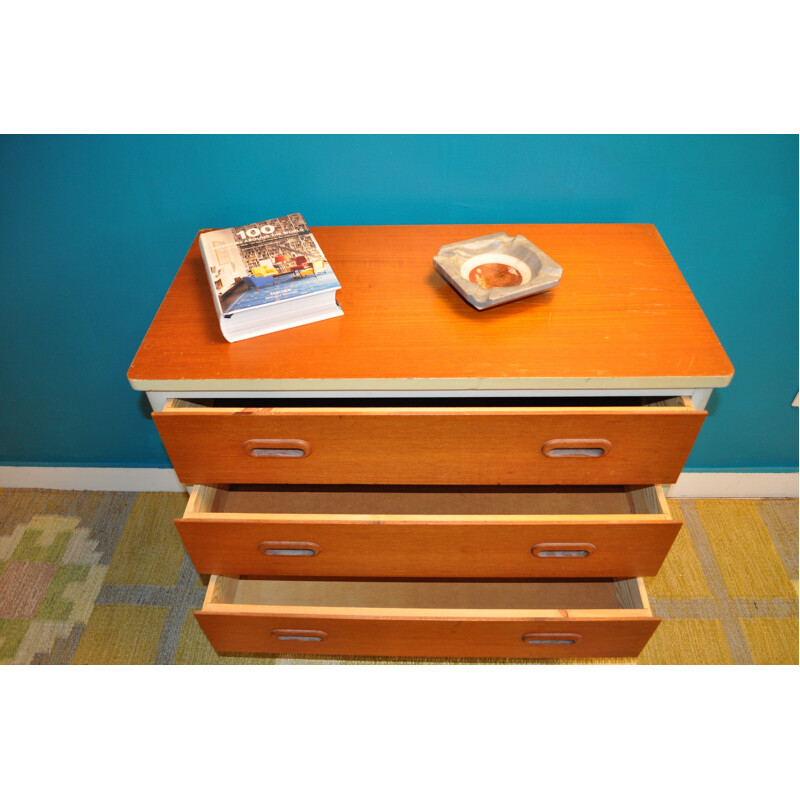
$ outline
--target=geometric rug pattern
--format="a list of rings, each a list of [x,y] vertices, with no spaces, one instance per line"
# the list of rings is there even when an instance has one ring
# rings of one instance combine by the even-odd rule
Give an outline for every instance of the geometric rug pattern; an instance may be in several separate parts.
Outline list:
[[[798,500],[669,500],[671,514],[685,522],[658,576],[644,579],[653,610],[663,620],[638,658],[567,661],[476,660],[219,656],[210,646],[191,613],[202,605],[206,580],[196,573],[171,522],[184,512],[186,494],[0,489],[0,664],[435,664],[510,663],[541,665],[557,663],[652,664],[798,664]]]

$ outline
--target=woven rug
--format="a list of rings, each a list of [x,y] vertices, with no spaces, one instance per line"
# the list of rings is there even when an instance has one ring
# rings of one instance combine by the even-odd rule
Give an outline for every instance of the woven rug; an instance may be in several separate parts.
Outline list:
[[[349,664],[468,663],[747,664],[798,664],[798,500],[669,500],[671,513],[685,523],[658,576],[645,579],[653,612],[663,620],[639,658],[580,661],[516,661],[218,656],[210,646],[191,613],[202,605],[205,587],[184,550],[171,521],[182,514],[187,499],[184,494],[53,491],[0,489],[0,664]]]

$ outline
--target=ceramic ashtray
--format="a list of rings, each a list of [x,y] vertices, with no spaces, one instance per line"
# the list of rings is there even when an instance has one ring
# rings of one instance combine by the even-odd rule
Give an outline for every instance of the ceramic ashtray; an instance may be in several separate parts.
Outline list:
[[[510,237],[502,232],[442,246],[433,260],[435,268],[464,299],[480,310],[509,302],[550,289],[559,283],[563,268],[523,236]]]

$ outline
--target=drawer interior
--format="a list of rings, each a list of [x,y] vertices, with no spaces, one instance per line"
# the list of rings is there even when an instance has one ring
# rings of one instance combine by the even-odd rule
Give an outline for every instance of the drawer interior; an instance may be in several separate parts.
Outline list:
[[[560,610],[650,611],[641,579],[547,580],[505,581],[402,580],[282,580],[213,576],[209,589],[206,607],[214,605],[364,609],[373,608],[408,609],[499,610],[529,612],[533,609],[549,610],[549,615],[560,616]]]
[[[280,407],[293,408],[393,408],[397,407],[418,408],[436,407],[467,408],[559,408],[668,407],[677,408],[692,407],[688,397],[674,396],[524,397],[513,396],[491,397],[474,396],[437,398],[433,397],[416,397],[320,398],[296,397],[266,398],[238,397],[233,395],[229,397],[196,398],[175,401],[185,408],[197,407],[214,408]]]
[[[467,487],[315,485],[286,486],[266,485],[234,485],[211,490],[205,498],[197,498],[187,511],[221,514],[268,514],[431,515],[487,516],[502,515],[622,515],[666,513],[661,489],[651,486],[471,486]]]

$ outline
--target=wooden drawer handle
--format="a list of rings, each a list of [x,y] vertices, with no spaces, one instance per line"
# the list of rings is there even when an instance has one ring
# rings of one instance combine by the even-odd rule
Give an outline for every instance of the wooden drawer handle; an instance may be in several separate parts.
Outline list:
[[[542,453],[548,457],[601,457],[607,454],[611,448],[611,443],[604,439],[554,439],[545,442],[542,448]]]
[[[311,452],[311,446],[307,441],[296,439],[252,439],[245,442],[243,446],[248,455],[255,457],[301,458],[309,456]]]
[[[258,549],[263,555],[272,556],[311,557],[318,555],[321,549],[319,545],[309,542],[275,542],[265,541],[259,543]]]
[[[543,633],[529,633],[522,636],[523,643],[533,645],[575,645],[582,637],[577,634]]]
[[[316,630],[275,629],[271,631],[271,635],[275,638],[282,641],[322,642],[327,638],[327,632]]]
[[[542,558],[550,557],[555,558],[580,557],[589,557],[596,549],[594,545],[590,543],[541,543],[532,547],[531,551],[534,556]]]

